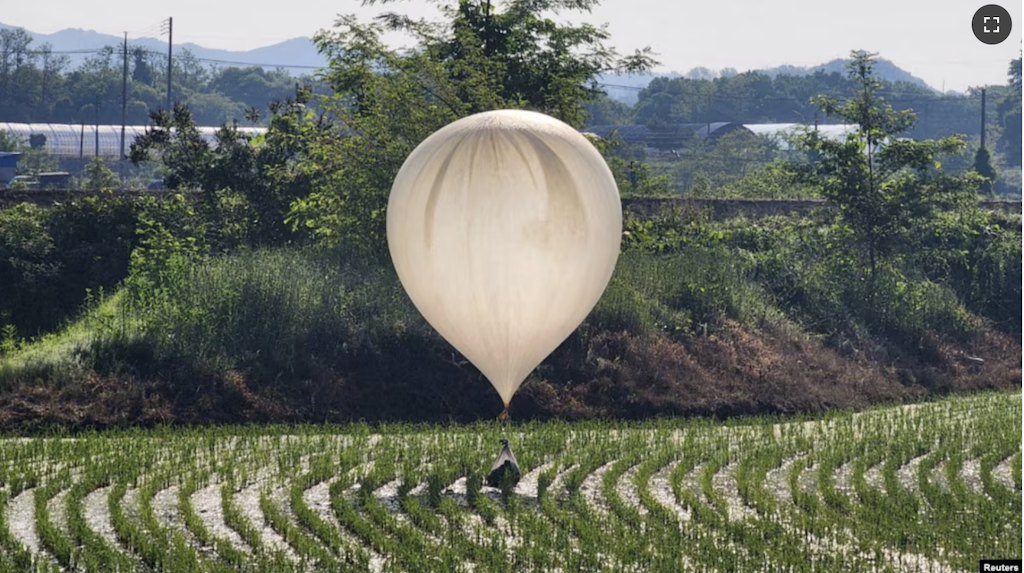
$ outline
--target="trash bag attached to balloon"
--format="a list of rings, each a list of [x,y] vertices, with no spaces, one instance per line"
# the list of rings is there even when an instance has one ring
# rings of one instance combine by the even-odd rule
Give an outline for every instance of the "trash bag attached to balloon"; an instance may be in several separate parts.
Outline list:
[[[512,452],[507,439],[501,439],[502,449],[492,466],[487,478],[487,484],[491,487],[500,488],[504,479],[513,485],[518,483],[521,477],[521,471],[516,460],[514,453]]]
[[[428,322],[488,378],[504,403],[504,420],[513,396],[530,372],[578,327],[600,298],[611,277],[619,251],[622,228],[621,202],[614,178],[603,157],[585,137],[568,125],[544,114],[518,110],[503,110],[477,114],[451,123],[428,137],[407,157],[392,186],[387,211],[387,235],[391,257],[398,276],[410,299]]]

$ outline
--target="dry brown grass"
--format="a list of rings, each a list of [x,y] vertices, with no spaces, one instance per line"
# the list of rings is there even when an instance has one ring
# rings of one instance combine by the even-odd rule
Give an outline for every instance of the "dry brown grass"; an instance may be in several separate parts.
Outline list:
[[[623,332],[570,337],[521,389],[512,405],[516,419],[617,417],[631,419],[665,415],[733,416],[811,412],[921,399],[929,395],[1014,387],[1021,385],[1021,346],[1013,337],[984,329],[967,341],[925,340],[930,349],[917,356],[892,356],[882,350],[840,353],[793,324],[775,318],[754,327],[729,323],[719,333],[680,343],[663,336],[642,337]],[[318,366],[290,379],[280,373],[231,371],[215,374],[177,371],[174,365],[152,365],[132,373],[103,376],[91,373],[59,385],[25,381],[0,395],[0,428],[19,432],[57,425],[72,428],[151,425],[165,423],[315,422],[361,420],[464,421],[492,418],[500,409],[500,401],[476,369],[451,360],[451,349],[435,340],[418,339],[365,350],[342,365]]]

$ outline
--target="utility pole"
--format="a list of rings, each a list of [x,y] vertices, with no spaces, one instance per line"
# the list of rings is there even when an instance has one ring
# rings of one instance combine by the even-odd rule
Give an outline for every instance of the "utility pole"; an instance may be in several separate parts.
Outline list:
[[[164,23],[162,31],[166,31],[168,38],[168,50],[167,73],[167,102],[166,104],[168,113],[172,112],[171,92],[172,86],[173,56],[173,18],[169,17]]]
[[[42,79],[42,84],[41,89],[42,93],[41,98],[41,102],[45,107],[47,100],[47,78],[49,70],[49,61],[51,53],[50,48],[45,48],[42,55],[43,60]],[[48,120],[50,115],[48,112],[46,116]]]
[[[986,112],[986,89],[982,88],[981,91],[981,115],[980,138],[980,149],[985,149],[986,132],[985,126],[986,126],[985,120]]]
[[[100,103],[99,96],[98,93],[96,97],[96,102],[94,107],[95,115],[95,151],[94,156],[99,158],[99,107]]]
[[[125,158],[125,143],[126,121],[127,93],[128,63],[128,36],[126,31],[124,35],[123,52],[123,67],[122,90],[122,121],[121,130],[120,153],[120,158],[122,162]]]
[[[706,107],[707,113],[707,128],[705,141],[710,141],[711,131],[711,95],[706,98],[707,103]]]
[[[80,141],[79,170],[79,180],[84,179],[84,168],[85,164],[84,159],[84,124],[85,126],[84,119],[81,123]]]

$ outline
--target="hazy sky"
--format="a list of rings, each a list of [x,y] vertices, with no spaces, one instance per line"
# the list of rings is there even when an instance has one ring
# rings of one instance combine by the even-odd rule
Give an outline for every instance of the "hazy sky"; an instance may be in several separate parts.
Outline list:
[[[661,55],[662,69],[684,72],[699,65],[714,69],[733,67],[740,71],[786,64],[811,65],[846,56],[852,48],[877,52],[935,87],[962,91],[970,86],[1005,82],[1008,61],[1019,56],[1021,45],[1021,5],[1015,0],[1001,0],[1014,20],[1011,37],[995,47],[981,43],[972,35],[971,16],[987,1],[947,0],[861,0],[853,3],[834,0],[607,0],[585,21],[609,24],[613,45],[623,52],[648,45]],[[194,42],[208,47],[241,50],[262,46],[298,36],[307,36],[332,25],[338,13],[354,13],[367,18],[383,10],[362,7],[359,0],[285,2],[265,0],[179,0],[171,4],[130,0],[101,0],[100,4],[73,0],[51,0],[42,3],[5,0],[0,19],[5,24],[25,27],[33,32],[48,33],[71,27],[116,34],[129,30],[130,36],[157,36],[160,20],[174,16],[176,42]],[[434,16],[437,8],[424,0],[411,0],[388,7],[417,16]]]

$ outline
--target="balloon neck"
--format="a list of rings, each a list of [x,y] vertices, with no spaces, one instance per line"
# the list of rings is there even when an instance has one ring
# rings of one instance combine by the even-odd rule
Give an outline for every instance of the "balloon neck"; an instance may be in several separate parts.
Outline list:
[[[506,404],[504,410],[499,414],[498,418],[501,423],[501,431],[503,440],[506,434],[507,424],[510,417],[508,410],[508,405]]]

